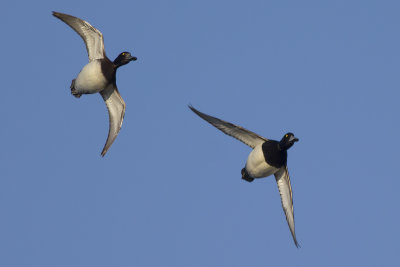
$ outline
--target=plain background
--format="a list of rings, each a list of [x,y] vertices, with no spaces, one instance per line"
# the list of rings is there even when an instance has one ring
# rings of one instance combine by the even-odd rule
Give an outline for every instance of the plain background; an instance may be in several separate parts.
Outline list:
[[[400,130],[398,122],[400,22],[398,1],[90,1],[17,1],[4,1],[0,4],[1,58],[0,70],[1,82],[0,112],[2,116],[0,162],[0,266],[342,266],[396,266],[398,261],[400,231],[398,158]],[[76,99],[70,95],[69,84],[87,62],[85,46],[79,36],[66,25],[51,15],[53,10],[84,18],[103,33],[107,55],[113,60],[122,50],[130,52],[139,59],[118,70],[117,83],[121,94],[127,104],[125,119],[120,134],[104,158],[100,154],[108,133],[108,113],[99,94]],[[301,248],[295,247],[283,213],[274,177],[248,182],[242,181],[240,173],[251,149],[238,141],[225,135],[199,118],[186,107],[190,103],[201,111],[247,128],[270,139],[279,139],[290,130],[301,140],[289,150],[288,164],[293,186],[296,232]]]

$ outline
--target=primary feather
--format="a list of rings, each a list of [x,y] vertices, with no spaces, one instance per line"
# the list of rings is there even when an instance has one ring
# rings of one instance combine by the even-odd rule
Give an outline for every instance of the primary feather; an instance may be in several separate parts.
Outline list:
[[[263,143],[269,139],[265,138],[240,126],[236,125],[211,116],[201,112],[196,109],[192,106],[189,106],[190,109],[199,116],[226,134],[235,138],[247,145],[254,148],[258,145]]]
[[[61,20],[71,27],[74,31],[78,33],[85,42],[86,48],[88,53],[89,61],[92,61],[97,59],[101,59],[105,57],[104,44],[103,36],[101,32],[87,22],[76,17],[70,15],[57,12],[53,12],[53,16],[54,16]]]

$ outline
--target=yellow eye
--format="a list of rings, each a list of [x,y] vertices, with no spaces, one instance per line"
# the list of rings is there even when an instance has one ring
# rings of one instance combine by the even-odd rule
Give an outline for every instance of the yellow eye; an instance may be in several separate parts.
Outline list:
[[[122,55],[125,55],[125,53],[122,53]]]
[[[286,137],[288,137],[287,133],[285,136]]]

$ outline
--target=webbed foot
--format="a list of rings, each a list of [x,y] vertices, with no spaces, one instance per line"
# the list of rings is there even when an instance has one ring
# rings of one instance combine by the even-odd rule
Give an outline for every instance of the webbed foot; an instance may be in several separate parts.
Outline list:
[[[254,178],[250,177],[246,169],[244,167],[241,171],[242,177],[242,179],[248,182],[250,182],[254,181]]]
[[[71,92],[72,95],[77,98],[80,98],[82,94],[77,93],[75,87],[75,79],[73,79],[70,86]]]

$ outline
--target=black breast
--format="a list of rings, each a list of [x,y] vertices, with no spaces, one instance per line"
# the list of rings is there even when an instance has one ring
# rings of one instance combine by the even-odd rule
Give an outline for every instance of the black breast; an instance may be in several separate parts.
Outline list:
[[[115,84],[116,76],[116,69],[114,64],[106,57],[101,60],[101,69],[103,74],[107,80]]]
[[[269,141],[264,142],[262,146],[263,153],[265,159],[268,164],[277,168],[279,168],[287,164],[287,151],[285,150],[279,150],[278,146],[279,142],[272,140],[267,140]]]

